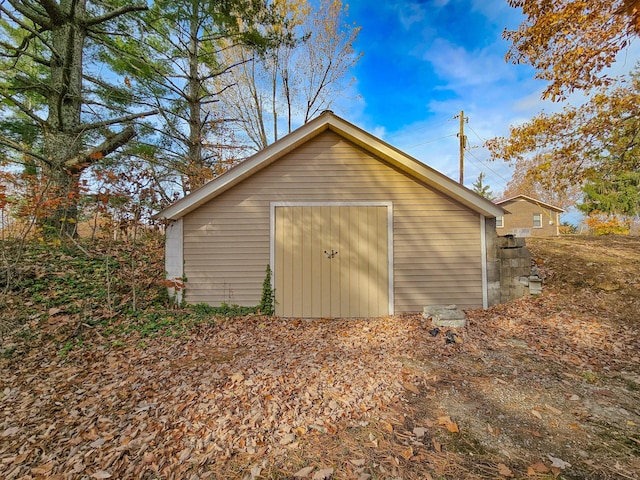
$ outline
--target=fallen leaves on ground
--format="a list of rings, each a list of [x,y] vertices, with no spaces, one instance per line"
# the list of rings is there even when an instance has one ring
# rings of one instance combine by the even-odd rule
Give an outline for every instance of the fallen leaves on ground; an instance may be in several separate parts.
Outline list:
[[[419,324],[402,320],[380,319],[369,321],[316,321],[294,322],[283,319],[243,318],[205,327],[187,339],[149,339],[145,348],[87,348],[75,350],[62,360],[47,349],[32,350],[30,356],[2,373],[2,450],[5,455],[32,451],[29,464],[6,460],[0,466],[2,476],[51,473],[108,478],[138,477],[145,472],[175,476],[237,455],[278,456],[299,447],[298,441],[306,435],[331,434],[380,417],[402,398],[406,383],[418,384],[419,378],[404,369],[400,356],[407,351],[404,341]]]
[[[373,319],[311,321],[249,317],[200,326],[182,337],[141,338],[135,335],[112,337],[98,327],[85,329],[83,343],[61,355],[56,328],[67,328],[64,310],[24,327],[44,332],[20,357],[0,359],[0,477],[9,479],[192,478],[264,479],[269,478],[426,478],[469,479],[550,475],[598,479],[637,478],[640,471],[640,414],[636,408],[640,399],[640,345],[637,326],[618,313],[612,322],[604,313],[606,295],[620,295],[620,291],[592,293],[597,302],[591,313],[581,292],[578,306],[566,291],[550,282],[541,297],[519,300],[485,310],[468,311],[469,327],[455,331],[463,342],[446,344],[444,337],[429,335],[433,326],[418,315]],[[617,283],[631,287],[640,283],[619,267]]]

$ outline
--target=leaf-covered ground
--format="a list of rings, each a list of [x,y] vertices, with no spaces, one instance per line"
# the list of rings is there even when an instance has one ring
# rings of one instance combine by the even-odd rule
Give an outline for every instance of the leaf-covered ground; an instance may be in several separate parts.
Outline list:
[[[640,477],[640,344],[637,329],[640,282],[640,242],[638,238],[576,239],[530,240],[529,245],[547,278],[542,296],[468,313],[469,326],[456,332],[461,343],[446,343],[445,331],[432,336],[432,326],[418,315],[375,319],[306,321],[255,316],[199,321],[173,310],[135,316],[123,313],[108,319],[119,303],[109,291],[111,307],[74,309],[57,302],[39,314],[32,309],[16,329],[3,336],[0,381],[0,478],[274,479],[279,478],[409,479],[514,478],[619,479]],[[14,294],[2,297],[2,315],[21,315],[14,305],[31,302]],[[119,302],[131,302],[124,284]],[[183,329],[176,329],[178,319],[190,319]]]

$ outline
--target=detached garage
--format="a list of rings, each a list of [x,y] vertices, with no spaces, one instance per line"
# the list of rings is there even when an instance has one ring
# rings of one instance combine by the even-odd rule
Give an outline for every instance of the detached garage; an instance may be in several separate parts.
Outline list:
[[[326,112],[159,213],[156,218],[169,220],[166,236],[166,270],[169,279],[185,279],[185,288],[179,292],[188,303],[258,305],[267,265],[271,267],[277,315],[289,317],[370,317],[421,311],[425,305],[455,304],[462,308],[486,307],[499,301],[499,282],[495,259],[495,218],[505,212],[499,207],[443,175],[330,112]]]

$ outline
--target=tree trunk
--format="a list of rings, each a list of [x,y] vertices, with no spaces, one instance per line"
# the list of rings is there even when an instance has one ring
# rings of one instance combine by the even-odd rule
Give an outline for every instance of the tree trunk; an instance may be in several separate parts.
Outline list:
[[[62,234],[75,235],[76,229],[78,194],[78,175],[82,169],[82,165],[77,165],[70,169],[64,164],[70,159],[78,157],[83,148],[83,135],[78,133],[81,122],[83,58],[83,52],[87,35],[85,28],[81,26],[86,13],[86,0],[62,0],[59,5],[60,17],[52,15],[52,39],[53,53],[51,57],[51,93],[48,99],[48,114],[44,135],[44,152],[49,163],[44,172],[51,185],[50,190],[56,200],[50,216],[43,222]]]
[[[189,167],[188,180],[188,190],[192,191],[205,183],[203,152],[202,147],[202,137],[204,130],[204,126],[201,115],[201,100],[200,96],[202,88],[201,76],[199,72],[200,65],[199,56],[199,36],[200,8],[198,0],[192,2],[192,8],[190,22],[190,36],[188,56],[189,66],[188,91],[186,96],[189,113],[189,125],[188,156],[187,163]]]

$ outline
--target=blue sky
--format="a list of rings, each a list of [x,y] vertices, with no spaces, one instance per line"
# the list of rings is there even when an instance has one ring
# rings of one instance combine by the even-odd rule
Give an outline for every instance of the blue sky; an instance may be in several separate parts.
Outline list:
[[[354,83],[350,98],[332,107],[338,114],[429,165],[457,180],[459,175],[459,144],[456,136],[460,123],[452,118],[463,109],[469,120],[465,127],[471,151],[465,160],[465,185],[470,187],[482,170],[493,192],[497,194],[503,190],[511,175],[511,170],[502,162],[487,162],[488,155],[482,145],[486,139],[507,134],[509,125],[526,121],[544,109],[548,112],[562,109],[562,105],[541,101],[540,96],[545,84],[534,78],[534,71],[530,66],[509,64],[503,59],[510,45],[501,36],[505,28],[515,29],[522,20],[520,10],[509,7],[506,0],[419,0],[405,1],[345,0],[349,5],[349,19],[362,28],[355,48],[365,54],[353,71]],[[630,70],[634,63],[627,57],[619,69]]]

